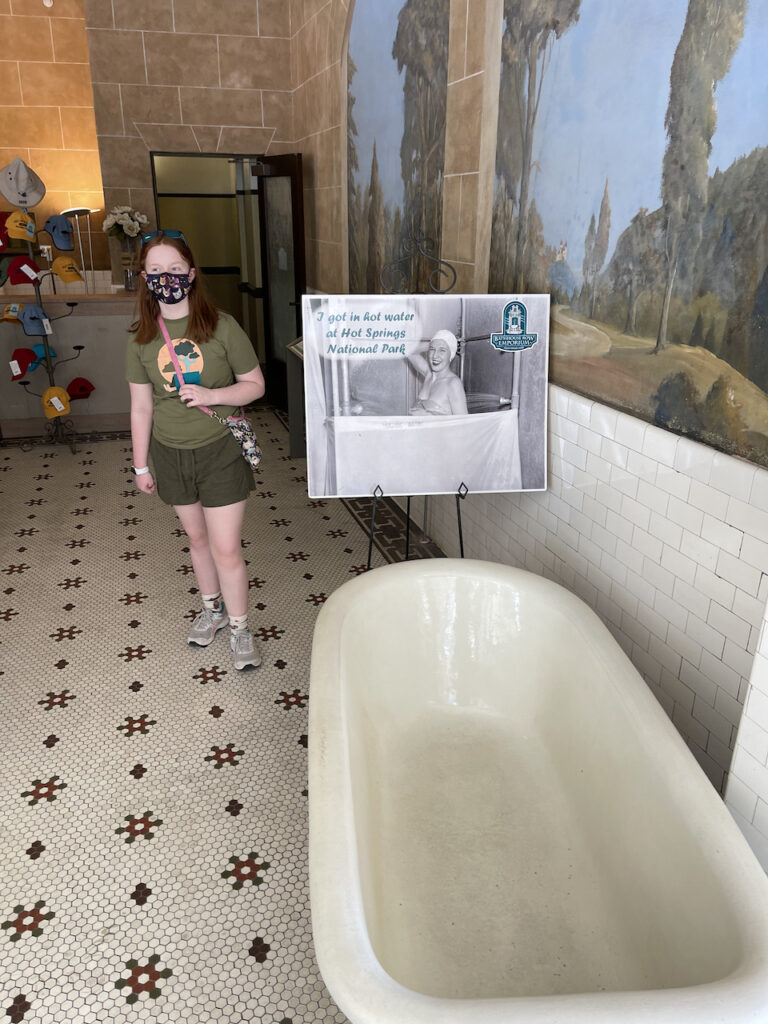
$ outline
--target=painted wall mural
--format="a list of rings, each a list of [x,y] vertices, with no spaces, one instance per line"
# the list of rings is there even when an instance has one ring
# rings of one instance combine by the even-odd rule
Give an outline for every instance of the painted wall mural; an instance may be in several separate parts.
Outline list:
[[[768,36],[768,6],[751,0],[646,0],[638,4],[616,4],[611,0],[505,0],[490,279],[489,291],[549,289],[552,295],[551,380],[734,454],[768,465],[768,152],[768,69],[763,43]]]
[[[646,0],[620,5],[613,0],[504,0],[489,291],[498,293],[551,292],[550,380],[725,451],[768,466],[768,67],[764,44],[768,36],[768,4],[754,0]],[[450,0],[383,0],[355,6],[349,43],[349,243],[351,292],[379,292],[381,268],[396,255],[410,225],[440,241]],[[426,291],[423,267],[397,290]]]
[[[376,4],[358,3],[354,8],[348,51],[348,183],[350,292],[374,294],[382,292],[381,276],[384,269],[387,290],[427,292],[427,279],[434,266],[427,260],[418,260],[406,280],[399,280],[396,269],[385,269],[402,254],[402,244],[414,234],[434,241],[434,255],[438,255],[441,228],[450,0],[378,0]]]

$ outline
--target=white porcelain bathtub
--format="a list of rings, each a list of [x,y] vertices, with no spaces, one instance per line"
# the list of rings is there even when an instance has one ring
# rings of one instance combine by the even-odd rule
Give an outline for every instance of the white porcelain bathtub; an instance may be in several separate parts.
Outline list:
[[[728,811],[639,675],[594,613],[569,591],[529,573],[489,563],[441,559],[381,567],[342,586],[324,605],[317,622],[312,652],[309,744],[310,886],[314,938],[319,967],[329,991],[353,1024],[614,1024],[633,1022],[705,1024],[768,1021],[768,881]]]

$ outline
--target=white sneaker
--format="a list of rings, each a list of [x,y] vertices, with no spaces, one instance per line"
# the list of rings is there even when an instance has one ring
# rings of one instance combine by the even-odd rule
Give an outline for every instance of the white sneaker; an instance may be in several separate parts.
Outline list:
[[[233,654],[234,665],[237,670],[242,670],[248,668],[257,668],[262,663],[262,658],[258,643],[254,639],[249,630],[239,630],[230,633],[230,643]]]
[[[228,624],[228,616],[226,610],[223,606],[221,612],[217,613],[205,607],[193,620],[187,640],[188,644],[206,647],[212,642],[217,632]]]

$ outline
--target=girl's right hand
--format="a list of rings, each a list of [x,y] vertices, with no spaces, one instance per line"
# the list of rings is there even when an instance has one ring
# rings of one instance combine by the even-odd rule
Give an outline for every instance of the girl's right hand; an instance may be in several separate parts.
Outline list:
[[[151,494],[155,492],[155,484],[151,470],[150,472],[142,474],[136,477],[136,484],[139,490],[144,493]]]

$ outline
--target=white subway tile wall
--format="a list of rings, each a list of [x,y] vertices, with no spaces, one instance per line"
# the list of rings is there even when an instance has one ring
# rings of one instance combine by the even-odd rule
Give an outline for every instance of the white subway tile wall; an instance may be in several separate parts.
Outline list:
[[[730,770],[726,802],[768,870],[768,627],[764,626],[768,596],[768,471],[551,385],[549,391],[549,476],[547,492],[470,495],[461,503],[464,556],[520,566],[564,584],[596,610],[653,690],[716,788],[723,793]],[[427,530],[448,556],[460,554],[454,497],[430,497]],[[412,502],[413,519],[422,522],[422,503]]]

